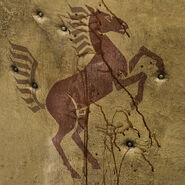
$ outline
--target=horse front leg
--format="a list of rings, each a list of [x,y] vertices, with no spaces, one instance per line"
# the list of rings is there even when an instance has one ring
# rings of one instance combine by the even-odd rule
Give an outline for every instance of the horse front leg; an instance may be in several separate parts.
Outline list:
[[[146,47],[142,46],[139,50],[139,52],[130,60],[129,64],[129,68],[130,74],[134,68],[139,61],[144,55],[147,56],[156,61],[156,66],[157,66],[159,71],[162,72],[164,72],[164,64],[162,58],[157,55],[156,54],[152,52],[148,49]]]
[[[119,90],[134,83],[139,82],[138,85],[138,90],[137,94],[134,98],[135,105],[137,105],[142,101],[143,97],[144,85],[147,78],[147,75],[143,72],[141,72],[133,76],[129,77],[125,79],[119,79],[115,80],[115,85],[117,90]]]

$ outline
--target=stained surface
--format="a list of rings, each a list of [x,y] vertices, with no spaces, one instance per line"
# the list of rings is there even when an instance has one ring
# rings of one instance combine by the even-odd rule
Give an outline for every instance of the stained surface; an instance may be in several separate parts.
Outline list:
[[[159,73],[155,60],[145,56],[140,60],[133,70],[133,75],[143,71],[147,76],[144,86],[143,99],[138,105],[138,109],[142,114],[147,125],[151,132],[153,142],[151,147],[151,139],[143,118],[133,106],[133,101],[124,89],[118,90],[113,84],[113,91],[101,99],[89,106],[88,129],[80,133],[81,140],[87,145],[90,152],[98,162],[100,169],[93,169],[93,163],[88,163],[83,153],[72,138],[74,131],[68,133],[64,138],[61,145],[71,165],[80,175],[81,179],[72,178],[70,173],[53,144],[52,139],[58,131],[58,124],[45,107],[47,97],[53,85],[57,82],[70,77],[85,69],[94,56],[94,52],[79,58],[70,41],[71,36],[66,28],[71,29],[68,19],[64,17],[71,11],[68,4],[74,7],[83,7],[87,12],[86,4],[94,8],[98,8],[104,12],[109,13],[104,5],[96,1],[78,1],[78,3],[71,1],[58,1],[54,3],[45,0],[29,2],[30,1],[0,1],[0,14],[1,18],[0,27],[1,50],[0,67],[1,88],[0,125],[1,129],[0,136],[1,140],[0,159],[0,183],[4,185],[25,184],[23,185],[40,184],[49,185],[80,184],[96,185],[100,184],[109,185],[135,184],[140,185],[180,185],[184,183],[185,169],[185,151],[184,147],[185,141],[184,134],[185,130],[184,113],[184,48],[184,26],[183,22],[185,2],[180,0],[172,1],[116,1],[106,1],[106,4],[113,13],[128,24],[130,37],[111,32],[105,34],[121,52],[128,62],[138,53],[142,45],[148,48],[163,59],[166,73]],[[16,81],[15,78],[23,80],[20,74],[20,67],[24,72],[24,76],[33,69],[31,64],[19,67],[19,74],[12,64],[11,57],[12,47],[11,43],[26,47],[38,64],[32,78],[28,74],[27,81]],[[138,83],[134,83],[126,88],[134,98],[137,94]],[[19,92],[26,87],[32,93]],[[79,116],[84,114],[85,110],[79,110]],[[36,101],[34,98],[31,94],[36,94]],[[14,51],[17,52],[14,44]],[[29,108],[31,104],[32,110]]]

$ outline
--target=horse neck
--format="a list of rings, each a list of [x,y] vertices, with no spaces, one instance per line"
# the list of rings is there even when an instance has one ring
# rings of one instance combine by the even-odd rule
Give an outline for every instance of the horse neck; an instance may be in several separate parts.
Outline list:
[[[89,27],[90,39],[93,47],[96,53],[100,53],[101,51],[102,40],[104,39],[104,35],[103,35],[99,32],[100,28],[100,24],[97,16],[97,11],[96,13],[90,16],[88,25]]]
[[[110,39],[105,34],[101,34],[100,32],[93,30],[91,30],[90,33],[90,39],[93,47],[96,53],[96,55],[101,55],[103,59],[104,58],[109,58],[107,57],[105,56],[108,55],[114,51],[112,50],[116,50],[117,49],[116,47]],[[110,60],[106,60],[106,62],[110,67],[115,64],[114,63],[114,62]]]

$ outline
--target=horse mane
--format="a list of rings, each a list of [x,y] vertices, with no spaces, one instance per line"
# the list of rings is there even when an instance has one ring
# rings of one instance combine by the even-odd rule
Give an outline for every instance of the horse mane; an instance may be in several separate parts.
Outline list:
[[[87,11],[91,8],[90,7],[85,9],[86,8],[80,7],[73,7],[70,5],[68,5],[70,10],[70,13],[68,13],[68,16],[63,15],[59,15],[60,18],[65,25],[63,18],[65,18],[67,19],[66,24],[68,25],[69,35],[69,40],[71,41],[72,45],[72,46],[75,50],[78,57],[79,56],[80,57],[90,53],[95,53],[95,52],[91,43],[91,41],[89,35],[90,30],[89,29],[89,19],[92,14]]]
[[[91,42],[89,32],[93,31],[89,29],[89,20],[90,16],[94,15],[98,12],[100,12],[100,10],[99,9],[95,9],[87,5],[84,6],[87,8],[79,7],[72,7],[72,6],[68,4],[70,11],[70,13],[68,13],[68,16],[63,15],[59,15],[59,16],[65,26],[65,24],[63,18],[67,18],[69,20],[66,22],[69,26],[68,29],[71,37],[68,39],[72,42],[73,46],[72,46],[75,50],[78,57],[84,56],[87,54],[95,53],[94,49]],[[105,0],[101,0],[101,1],[104,6],[106,10],[110,15],[115,17],[120,24],[122,24],[120,21],[120,20],[109,8],[104,1]],[[127,32],[125,29],[125,33],[129,36]],[[101,3],[99,3],[100,8],[101,7]],[[125,21],[124,23],[127,25]]]

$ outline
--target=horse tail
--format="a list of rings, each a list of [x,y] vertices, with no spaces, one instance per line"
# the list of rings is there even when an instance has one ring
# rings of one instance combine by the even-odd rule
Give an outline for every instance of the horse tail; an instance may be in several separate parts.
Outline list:
[[[12,69],[15,73],[14,79],[15,78],[17,84],[17,88],[20,92],[22,94],[22,98],[26,103],[31,111],[35,113],[39,111],[40,109],[44,109],[45,107],[45,105],[39,102],[36,96],[36,90],[38,87],[37,83],[33,80],[35,80],[35,73],[38,63],[34,58],[30,52],[26,47],[14,44],[9,41],[10,45],[11,45],[10,54],[9,56],[8,54],[8,58],[12,63]]]

